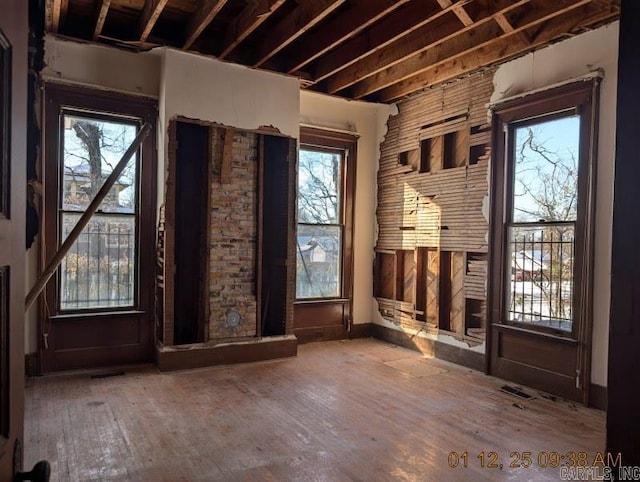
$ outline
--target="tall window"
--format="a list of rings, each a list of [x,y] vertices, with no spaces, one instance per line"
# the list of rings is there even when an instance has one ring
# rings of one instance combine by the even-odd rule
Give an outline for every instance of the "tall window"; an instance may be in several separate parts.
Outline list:
[[[136,238],[136,223],[138,208],[138,154],[131,160],[63,261],[60,269],[59,300],[61,310],[90,309],[117,307],[132,307],[135,303],[135,288],[137,259]],[[63,243],[137,134],[140,125],[132,120],[95,114],[64,110],[60,124],[61,154],[59,191],[59,211],[60,233],[59,244]]]
[[[575,338],[588,324],[590,296],[591,258],[593,238],[594,154],[594,110],[593,98],[598,84],[586,81],[566,85],[551,91],[512,101],[496,108],[494,138],[492,240],[492,275],[489,280],[494,322],[530,329],[548,331]]]
[[[352,214],[353,158],[355,154],[355,137],[312,130],[302,131],[298,168],[297,217],[298,221],[296,246],[297,258],[296,281],[296,298],[301,301],[310,301],[324,299],[348,298],[350,291],[352,260],[351,256]]]
[[[302,147],[299,154],[298,199],[297,264],[296,291],[298,299],[340,297],[341,291],[342,244],[343,228],[342,201],[342,176],[344,152],[333,150],[323,150],[312,147]]]
[[[538,118],[509,126],[509,134],[513,139],[509,155],[512,168],[512,184],[508,224],[509,260],[507,308],[509,319],[522,323],[546,326],[570,332],[574,317],[573,305],[576,229],[578,206],[578,187],[580,147],[580,116],[570,112],[546,118]]]

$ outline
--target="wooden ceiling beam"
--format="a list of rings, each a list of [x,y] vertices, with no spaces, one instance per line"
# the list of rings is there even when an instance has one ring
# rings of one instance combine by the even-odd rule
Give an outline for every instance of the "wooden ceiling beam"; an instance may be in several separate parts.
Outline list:
[[[149,36],[156,22],[169,0],[146,0],[142,13],[139,26],[140,34],[140,42],[145,42]]]
[[[463,55],[467,52],[489,44],[504,36],[515,37],[515,34],[533,26],[546,22],[552,18],[590,2],[592,0],[556,0],[553,4],[545,0],[531,0],[526,11],[519,19],[512,32],[507,34],[494,22],[485,22],[467,31],[461,35],[456,35],[445,41],[438,43],[437,47],[431,48],[400,63],[385,69],[363,80],[353,87],[351,93],[355,99],[364,97],[382,89],[412,77],[438,64]]]
[[[619,12],[613,12],[609,9],[605,10],[589,2],[582,2],[574,9],[562,9],[562,13],[548,20],[546,26],[531,43],[525,41],[523,37],[516,35],[505,35],[493,42],[468,51],[463,55],[452,58],[433,66],[417,75],[386,88],[379,93],[376,100],[384,102],[392,102],[410,94],[472,72],[480,68],[498,63],[519,56],[534,48],[542,46],[564,34],[582,25],[589,25],[614,19],[618,16]]]
[[[198,9],[193,15],[187,26],[185,38],[187,38],[183,46],[183,50],[188,50],[206,27],[210,24],[213,19],[227,3],[227,0],[203,0],[203,1]]]
[[[453,6],[452,10],[465,27],[467,27],[473,24],[473,21],[466,10],[462,4],[454,5],[452,0],[437,0],[442,9],[445,9]]]
[[[248,4],[236,18],[230,23],[225,32],[222,50],[217,58],[223,59],[228,55],[247,37],[254,31],[274,12],[286,1],[284,0],[254,0]]]
[[[442,10],[434,3],[428,3],[417,12],[414,8],[405,7],[384,18],[361,35],[353,38],[331,51],[329,55],[325,55],[316,62],[312,76],[315,82],[319,82],[329,77],[339,71],[352,65],[363,58],[373,54],[430,22],[446,14],[449,10]]]
[[[285,70],[289,73],[294,73],[318,58],[328,53],[342,43],[356,36],[375,23],[388,15],[410,0],[353,0],[342,14],[328,25],[306,35],[303,42],[291,54],[287,56]]]
[[[95,26],[92,38],[93,41],[97,41],[99,37],[102,32],[107,15],[111,4],[111,0],[101,0],[97,10],[96,17]]]
[[[58,33],[62,22],[66,16],[68,8],[68,0],[46,0],[45,9],[45,31],[52,33]]]
[[[514,28],[509,21],[505,16],[503,13],[498,13],[500,14],[495,15],[495,20],[497,23],[502,29],[504,33],[509,33],[513,32]]]
[[[300,2],[296,8],[266,35],[263,41],[259,43],[257,48],[256,61],[252,63],[256,67],[261,66],[276,54],[318,23],[344,3],[346,0],[314,0],[310,1]]]
[[[451,18],[451,14],[443,15],[405,36],[400,41],[392,43],[337,73],[327,81],[327,89],[329,93],[336,93],[367,78],[392,67],[397,64],[407,61],[445,41],[489,23],[495,23],[491,20],[498,13],[506,13],[524,5],[531,0],[497,0],[491,3],[493,7],[490,11],[486,9],[477,13],[477,20],[475,24],[464,27],[460,27],[458,23]],[[454,7],[450,4],[449,11]]]

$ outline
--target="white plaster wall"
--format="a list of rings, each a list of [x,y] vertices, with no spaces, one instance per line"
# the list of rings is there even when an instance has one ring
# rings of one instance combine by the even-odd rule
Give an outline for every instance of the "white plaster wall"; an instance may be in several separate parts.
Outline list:
[[[219,123],[241,129],[256,129],[262,126],[274,126],[283,134],[294,138],[298,138],[299,82],[297,78],[261,71],[238,65],[223,62],[215,59],[171,49],[164,49],[164,63],[162,83],[164,87],[164,108],[167,121],[177,115]]]
[[[321,128],[337,129],[352,132],[359,135],[358,144],[356,175],[356,189],[354,219],[354,282],[353,305],[353,323],[358,324],[372,322],[373,301],[373,268],[376,222],[376,178],[379,156],[379,146],[386,131],[386,121],[389,115],[395,112],[395,106],[352,101],[304,90],[300,94],[300,123]]]
[[[42,72],[42,78],[49,81],[55,81],[69,83],[74,83],[132,94],[136,94],[154,97],[158,97],[160,84],[160,57],[156,52],[135,53],[109,47],[60,39],[50,35],[46,35],[44,60],[46,65]]]
[[[601,86],[600,114],[598,136],[597,183],[596,193],[594,291],[594,319],[592,349],[592,365],[591,382],[605,387],[607,383],[608,338],[610,291],[611,238],[612,234],[613,196],[617,87],[618,36],[619,27],[617,22],[596,30],[577,36],[499,66],[494,78],[495,90],[491,102],[537,89],[584,75],[597,69],[602,69],[605,76]]]

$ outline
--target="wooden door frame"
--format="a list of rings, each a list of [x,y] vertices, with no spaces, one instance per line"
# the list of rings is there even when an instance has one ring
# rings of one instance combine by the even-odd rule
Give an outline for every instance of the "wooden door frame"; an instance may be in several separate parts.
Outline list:
[[[151,361],[153,356],[153,331],[155,264],[155,247],[157,166],[156,153],[156,135],[157,103],[154,99],[65,84],[46,83],[44,87],[44,113],[43,174],[44,196],[41,235],[45,234],[42,243],[45,261],[51,258],[57,249],[58,237],[59,146],[59,114],[63,108],[92,111],[106,114],[134,117],[150,124],[153,130],[143,143],[144,159],[139,177],[139,199],[137,248],[138,252],[137,306],[125,311],[96,310],[105,312],[96,317],[96,312],[80,312],[76,314],[58,314],[58,286],[57,277],[49,283],[42,298],[45,302],[40,304],[38,330],[38,363],[39,373],[96,366]],[[54,317],[62,323],[74,321],[89,323],[97,319],[116,319],[123,323],[139,323],[140,335],[138,343],[121,346],[98,346],[61,353],[56,351],[56,337],[49,320],[46,306]],[[44,344],[44,334],[48,334],[48,342]]]
[[[493,108],[492,133],[491,199],[490,203],[491,217],[490,228],[487,315],[488,326],[487,339],[486,372],[553,392],[558,380],[544,379],[526,372],[525,367],[515,366],[497,368],[494,357],[498,357],[500,337],[502,333],[540,339],[557,345],[559,351],[564,346],[576,345],[579,388],[565,390],[559,394],[585,404],[589,401],[593,312],[593,276],[595,196],[598,115],[600,77],[590,77],[526,96],[506,101]],[[512,163],[508,162],[505,144],[504,130],[510,123],[549,116],[575,109],[581,114],[580,133],[580,174],[578,180],[579,204],[575,230],[577,257],[583,261],[582,266],[575,265],[574,272],[574,306],[582,309],[574,311],[582,318],[574,325],[571,333],[554,333],[549,330],[533,329],[502,320],[505,307],[507,220],[510,204]]]
[[[13,477],[17,471],[22,470],[23,441],[24,395],[25,273],[25,248],[26,182],[28,83],[28,2],[20,0],[0,0],[0,30],[2,34],[3,66],[0,70],[4,98],[0,100],[0,169],[0,198],[0,269],[2,273],[0,284],[0,366],[2,383],[0,409],[0,479],[4,480]]]

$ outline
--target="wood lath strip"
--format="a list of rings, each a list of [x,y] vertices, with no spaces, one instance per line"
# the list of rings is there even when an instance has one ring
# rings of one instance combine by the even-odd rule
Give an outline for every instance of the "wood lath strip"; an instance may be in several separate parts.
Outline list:
[[[217,58],[223,59],[228,55],[244,40],[275,12],[286,0],[257,0],[259,1],[249,2],[242,12],[229,24],[226,30],[222,50]]]
[[[210,24],[213,19],[227,3],[227,0],[204,0],[204,1],[199,8],[194,14],[188,24],[185,37],[186,39],[182,50],[188,50],[206,27]]]
[[[101,0],[100,4],[97,10],[95,26],[92,38],[96,42],[102,32],[107,15],[111,4],[111,0]]]
[[[346,1],[344,0],[315,0],[311,2],[301,2],[293,12],[284,19],[272,30],[268,34],[259,44],[257,49],[256,60],[253,64],[255,67],[259,67],[311,28],[316,25]]]
[[[547,21],[545,28],[541,30],[538,36],[529,43],[521,35],[506,35],[492,42],[477,46],[422,70],[422,71],[382,90],[377,98],[381,101],[388,102],[473,71],[484,66],[508,59],[549,42],[581,25],[588,25],[606,21],[616,17],[620,13],[609,9],[603,10],[587,1],[583,0],[566,9],[562,14],[543,18],[529,24],[534,26],[543,21]],[[521,27],[517,27],[514,32],[518,31]]]
[[[373,55],[369,55],[356,63],[338,72],[327,81],[327,89],[329,93],[336,93],[379,72],[383,73],[395,65],[411,59],[449,40],[468,32],[474,32],[478,28],[486,27],[491,21],[496,11],[504,13],[527,4],[530,0],[500,0],[495,2],[493,11],[484,10],[479,13],[476,23],[462,28],[455,22],[451,20],[451,15],[442,15],[427,23],[420,28],[402,37],[401,41],[394,42],[379,50]]]
[[[149,36],[154,26],[166,5],[169,0],[146,0],[140,21],[140,41],[145,42]]]
[[[323,25],[321,29],[307,35],[304,40],[304,44],[287,58],[285,70],[290,73],[297,71],[318,58],[326,54],[345,41],[356,36],[372,25],[403,5],[410,0],[353,0],[348,9],[344,12],[330,24]]]

